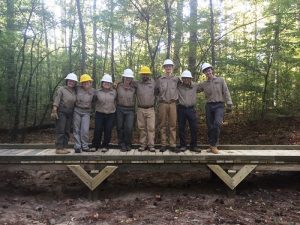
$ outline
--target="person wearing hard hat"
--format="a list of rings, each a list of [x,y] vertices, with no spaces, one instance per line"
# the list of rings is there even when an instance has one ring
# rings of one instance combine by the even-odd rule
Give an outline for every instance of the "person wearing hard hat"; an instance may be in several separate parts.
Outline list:
[[[80,85],[77,89],[76,100],[74,112],[74,127],[73,131],[75,142],[74,149],[76,153],[81,153],[81,151],[87,151],[87,152],[91,151],[88,145],[89,137],[90,115],[91,110],[92,106],[92,102],[94,97],[95,91],[92,87],[92,83],[93,81],[89,74],[83,74],[80,78]]]
[[[208,134],[209,150],[215,154],[220,153],[217,147],[219,139],[220,132],[220,128],[223,120],[224,112],[224,107],[226,102],[227,106],[226,112],[231,112],[233,104],[232,101],[229,90],[225,81],[223,78],[215,76],[214,71],[212,65],[208,63],[204,63],[202,66],[202,71],[206,76],[207,80],[200,84],[201,88],[200,89],[204,92],[206,100],[206,104],[205,108],[206,114],[206,122],[208,130]]]
[[[72,72],[65,77],[66,85],[58,89],[54,98],[53,106],[51,116],[52,119],[55,119],[56,123],[56,140],[55,144],[56,148],[56,154],[66,154],[71,152],[67,149],[65,149],[67,146],[70,134],[74,108],[76,99],[76,92],[75,94],[76,83],[78,82],[77,75]]]
[[[179,81],[179,78],[173,75],[173,70],[174,64],[171,59],[166,59],[163,65],[164,71],[164,75],[157,80],[156,85],[156,91],[158,95],[158,99],[159,105],[158,104],[159,112],[159,117],[161,137],[161,146],[160,151],[163,152],[167,150],[167,123],[169,127],[169,138],[170,150],[176,152],[178,151],[176,147],[176,125],[177,117],[176,102],[178,99],[178,94],[177,85]]]
[[[111,138],[112,131],[114,124],[116,107],[115,103],[116,99],[116,90],[114,90],[112,84],[113,84],[112,80],[112,76],[108,74],[104,74],[101,80],[101,88],[96,91],[96,103],[95,124],[94,135],[91,148],[95,148],[96,152],[100,147],[102,152],[107,152],[109,149],[109,145]],[[102,141],[102,135],[104,136]]]
[[[130,69],[125,69],[122,75],[122,82],[118,83],[117,88],[117,106],[116,110],[117,124],[117,131],[119,144],[122,151],[129,151],[131,150],[133,127],[134,123],[135,111],[134,112],[135,106],[135,95],[136,91],[133,84],[134,72]]]
[[[139,151],[144,151],[148,149],[152,152],[155,152],[154,144],[155,134],[155,112],[154,108],[155,98],[155,83],[154,79],[150,77],[151,73],[150,68],[146,66],[142,66],[139,72],[140,76],[141,76],[141,80],[134,83],[136,88],[137,110],[137,125],[140,132],[139,140],[141,147],[140,145]]]
[[[197,96],[197,92],[201,91],[199,84],[193,83],[192,80],[192,73],[188,70],[184,70],[181,75],[182,82],[178,86],[178,95],[179,95],[177,108],[178,116],[179,129],[180,147],[180,151],[186,151],[185,127],[187,122],[189,123],[190,133],[190,151],[197,151],[197,114],[196,110]]]

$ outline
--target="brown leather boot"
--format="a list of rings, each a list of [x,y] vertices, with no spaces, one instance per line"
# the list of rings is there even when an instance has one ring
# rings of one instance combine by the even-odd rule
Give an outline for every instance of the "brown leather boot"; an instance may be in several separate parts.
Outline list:
[[[211,146],[211,148],[210,148],[212,153],[217,154],[219,154],[220,153],[217,147],[215,146]]]
[[[56,150],[56,154],[66,154],[70,153],[70,151],[66,149],[62,148],[57,148]]]

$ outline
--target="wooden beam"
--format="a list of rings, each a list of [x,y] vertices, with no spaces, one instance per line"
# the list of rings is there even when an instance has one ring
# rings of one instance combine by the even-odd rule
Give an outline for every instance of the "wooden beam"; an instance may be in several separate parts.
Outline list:
[[[119,167],[116,166],[107,166],[102,170],[94,177],[92,177],[79,165],[68,165],[68,168],[85,184],[92,192],[98,186],[108,177]]]
[[[217,165],[208,164],[207,166],[226,184],[231,190],[235,189],[236,186],[255,169],[257,165],[245,165],[232,177],[226,172],[224,170],[221,166]]]

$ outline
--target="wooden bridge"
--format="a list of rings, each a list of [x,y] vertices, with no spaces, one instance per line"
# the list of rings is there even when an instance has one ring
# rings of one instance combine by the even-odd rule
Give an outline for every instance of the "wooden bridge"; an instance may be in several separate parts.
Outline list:
[[[29,170],[64,170],[69,169],[75,174],[88,186],[90,190],[94,190],[100,184],[117,169],[136,170],[180,171],[199,170],[208,168],[213,172],[232,190],[241,182],[253,171],[300,171],[300,145],[226,145],[220,146],[220,154],[216,155],[204,150],[198,153],[189,151],[179,153],[175,153],[168,151],[162,153],[157,150],[156,152],[140,152],[136,149],[126,152],[122,152],[114,147],[105,153],[99,152],[84,152],[80,154],[74,152],[64,155],[56,155],[53,144],[2,144],[0,147],[0,170],[12,171]],[[96,171],[97,175],[91,176],[87,171],[92,172]],[[208,146],[199,146],[200,149],[206,149]]]

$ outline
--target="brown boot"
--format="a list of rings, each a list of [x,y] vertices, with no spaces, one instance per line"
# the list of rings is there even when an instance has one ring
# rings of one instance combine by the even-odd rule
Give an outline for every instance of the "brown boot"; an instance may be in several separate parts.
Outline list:
[[[211,148],[210,148],[212,153],[217,154],[219,154],[220,153],[217,147],[215,146],[211,146]]]
[[[66,154],[70,153],[70,151],[66,149],[62,148],[58,148],[57,150],[56,148],[56,154]]]

